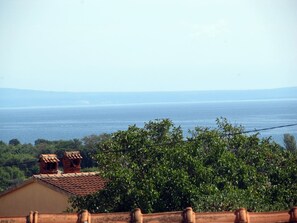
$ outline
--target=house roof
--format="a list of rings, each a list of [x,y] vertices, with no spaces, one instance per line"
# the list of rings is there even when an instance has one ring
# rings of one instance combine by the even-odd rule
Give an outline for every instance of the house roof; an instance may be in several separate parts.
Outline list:
[[[54,187],[58,189],[68,193],[72,195],[81,196],[91,194],[103,189],[106,183],[106,181],[95,172],[87,172],[85,173],[80,173],[48,174],[44,174],[34,175],[33,178],[44,183]]]
[[[81,173],[68,173],[48,174],[44,174],[34,175],[20,184],[5,191],[0,194],[0,197],[12,192],[32,183],[37,182],[42,184],[52,189],[68,195],[69,196],[83,196],[94,193],[98,191],[103,189],[106,184],[107,180],[106,180],[101,177],[95,172],[83,172]]]

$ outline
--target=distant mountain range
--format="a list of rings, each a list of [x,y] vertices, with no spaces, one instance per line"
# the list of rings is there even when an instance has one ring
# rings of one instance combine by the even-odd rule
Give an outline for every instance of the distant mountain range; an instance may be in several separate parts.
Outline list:
[[[80,93],[74,92],[56,92],[46,91],[24,90],[18,89],[0,88],[0,108],[15,107],[23,107],[72,106],[85,106],[108,105],[129,104],[152,103],[189,103],[204,102],[225,101],[248,100],[268,100],[297,99],[297,87],[293,87],[289,88],[268,89],[262,90],[231,90],[209,91],[169,92],[125,92],[105,93],[101,92],[95,93],[88,93],[84,92]]]

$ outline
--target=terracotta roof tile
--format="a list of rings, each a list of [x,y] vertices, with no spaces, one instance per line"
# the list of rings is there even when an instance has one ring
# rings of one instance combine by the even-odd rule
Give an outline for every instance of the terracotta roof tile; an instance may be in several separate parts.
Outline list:
[[[85,173],[78,173],[56,174],[43,174],[35,175],[32,177],[43,182],[47,184],[49,184],[55,187],[73,195],[77,195],[82,196],[94,193],[104,188],[106,181],[97,174],[99,173],[92,172],[89,172]]]
[[[58,159],[56,154],[41,154],[39,158],[39,161],[44,161],[46,163],[52,163],[59,162],[59,159]]]
[[[84,157],[81,156],[79,151],[68,151],[67,153],[67,150],[64,154],[64,156],[65,156],[70,159],[81,159]]]

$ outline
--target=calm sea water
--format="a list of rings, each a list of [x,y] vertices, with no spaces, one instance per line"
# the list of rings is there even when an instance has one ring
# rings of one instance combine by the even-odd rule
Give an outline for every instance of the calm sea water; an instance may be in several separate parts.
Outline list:
[[[154,119],[169,118],[177,125],[181,126],[185,133],[189,130],[193,130],[196,126],[215,127],[215,121],[217,117],[225,117],[233,124],[244,126],[246,130],[251,130],[282,125],[297,123],[297,100],[276,100],[272,101],[247,101],[188,103],[149,104],[114,105],[91,107],[39,108],[28,108],[0,109],[0,140],[7,142],[13,138],[17,138],[23,143],[32,143],[39,138],[51,140],[81,138],[93,134],[110,133],[120,130],[125,130],[130,125],[136,124],[137,126],[142,127],[144,123]],[[293,134],[297,140],[297,126],[270,130],[261,132],[262,137],[272,136],[274,140],[281,144],[283,139],[283,134],[288,133]]]

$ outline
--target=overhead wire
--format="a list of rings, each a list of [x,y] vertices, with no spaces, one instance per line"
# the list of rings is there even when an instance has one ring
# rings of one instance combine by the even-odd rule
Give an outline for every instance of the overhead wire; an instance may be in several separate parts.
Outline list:
[[[288,127],[297,126],[297,123],[292,123],[294,124],[290,124],[284,125],[276,126],[264,128],[251,130],[242,131],[234,133],[226,134],[222,134],[225,136],[232,136],[242,134],[246,134],[255,132],[259,132],[269,130],[283,128]],[[131,150],[126,149],[116,150],[106,150],[100,152],[104,153],[122,153],[129,152],[137,150],[142,150],[140,149],[135,148],[133,149],[129,149]]]
[[[229,136],[241,134],[245,134],[249,133],[258,132],[269,130],[283,128],[288,127],[297,126],[297,123],[293,123],[295,124],[291,124],[276,126],[270,127],[258,129],[250,130],[243,131],[235,133],[233,133],[229,134]]]
[[[282,125],[270,127],[257,129],[251,130],[241,131],[233,133],[228,134],[224,134],[224,136],[232,136],[242,134],[246,134],[250,133],[259,132],[263,131],[276,129],[290,127],[297,126],[297,123],[293,123],[293,124]],[[137,149],[128,150],[130,149],[124,149],[120,150],[104,150],[100,152],[107,153],[119,153],[132,151]],[[23,164],[35,162],[31,160],[32,161],[27,161],[19,163],[19,164]],[[4,166],[6,166],[5,164]]]

